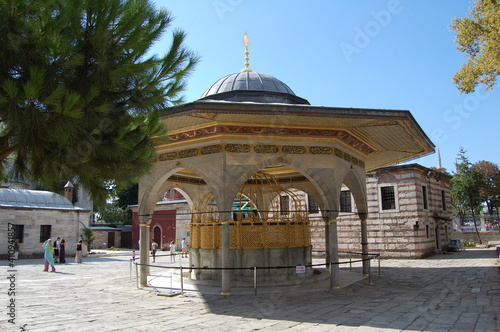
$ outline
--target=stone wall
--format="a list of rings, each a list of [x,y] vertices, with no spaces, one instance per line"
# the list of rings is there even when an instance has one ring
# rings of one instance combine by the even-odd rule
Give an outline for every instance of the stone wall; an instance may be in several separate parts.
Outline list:
[[[311,247],[306,247],[262,249],[230,249],[230,260],[231,268],[249,268],[247,269],[239,269],[232,271],[231,277],[233,281],[253,282],[254,276],[254,271],[250,267],[274,267],[269,269],[259,269],[257,272],[257,280],[260,282],[284,282],[296,279],[304,279],[313,275],[313,270],[310,266],[306,268],[306,273],[302,274],[296,274],[295,266],[303,266],[312,264]],[[221,270],[202,269],[212,267],[221,268],[221,249],[204,249],[190,248],[189,257],[191,266],[197,268],[192,270],[191,278],[197,280],[202,280],[206,281],[215,280],[217,285],[220,285],[221,274]],[[275,268],[277,267],[289,267],[287,268]]]
[[[120,248],[121,246],[121,229],[94,229],[93,227],[94,236],[95,234],[95,239],[92,245],[92,249],[106,249],[110,247],[110,243],[108,243],[109,239],[109,233],[114,233],[114,243],[115,241],[114,247],[116,248]]]
[[[72,210],[38,209],[32,209],[0,208],[0,239],[1,243],[8,244],[8,224],[24,225],[23,241],[20,245],[20,258],[43,257],[44,250],[41,246],[46,239],[40,239],[41,225],[51,225],[51,232],[50,237],[53,242],[58,236],[65,240],[67,245],[66,252],[66,256],[74,256],[76,249],[76,243],[78,239],[78,232],[80,225],[79,221],[86,222],[88,218],[88,212]],[[7,258],[6,246],[2,246],[2,251],[0,254],[0,258],[5,259]]]
[[[491,242],[496,242],[497,245],[500,241],[500,235],[499,231],[490,231],[486,232],[479,232],[480,237],[483,243],[483,244],[487,245]],[[478,243],[478,238],[476,232],[465,232],[457,231],[453,233],[453,238],[462,239],[466,239]]]
[[[381,253],[383,257],[408,258],[420,258],[441,250],[445,250],[453,230],[451,220],[451,201],[449,181],[450,177],[442,173],[434,171],[416,164],[383,168],[367,173],[367,185],[368,217],[367,222],[369,251],[375,253]],[[338,233],[339,251],[361,251],[361,223],[356,211],[353,199],[353,213],[340,213],[338,219]],[[380,191],[381,186],[394,186],[395,192],[396,208],[391,210],[381,210]],[[324,235],[324,225],[318,223],[312,230],[314,251],[320,253],[325,250],[324,243],[321,239]],[[426,186],[428,206],[424,209],[422,186]],[[446,209],[442,209],[441,190],[445,191]],[[349,190],[346,186],[342,190]]]

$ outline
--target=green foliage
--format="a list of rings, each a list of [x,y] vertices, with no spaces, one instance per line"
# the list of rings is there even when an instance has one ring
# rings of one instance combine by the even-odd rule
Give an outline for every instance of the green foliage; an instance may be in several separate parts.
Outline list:
[[[474,210],[481,206],[482,202],[480,195],[480,191],[484,184],[482,175],[475,167],[474,169],[465,154],[467,152],[461,146],[456,164],[456,171],[451,181],[451,195],[453,204],[456,209],[463,211],[469,211],[472,215],[474,224],[479,241],[481,244],[481,241],[477,227],[474,212]]]
[[[122,208],[126,208],[130,205],[133,205],[138,204],[138,183],[134,183],[118,193],[118,206]]]
[[[462,244],[466,247],[475,247],[477,245],[475,241],[471,240],[468,240],[464,238],[462,239],[461,240]]]
[[[475,169],[481,174],[482,178],[483,185],[480,191],[480,197],[483,202],[486,202],[488,209],[490,215],[493,214],[493,210],[495,206],[496,201],[496,197],[500,197],[500,171],[498,165],[494,163],[487,161],[482,160],[476,163],[471,167]]]
[[[105,205],[98,207],[97,212],[99,215],[101,220],[109,224],[115,224],[115,225],[120,223],[125,224],[131,224],[131,220],[128,213],[127,209],[120,208],[116,202],[112,202],[114,203],[109,203]]]
[[[171,15],[163,9],[157,10],[149,0],[89,0],[71,1],[49,0],[42,1],[0,0],[0,162],[10,156],[14,157],[14,169],[19,174],[29,174],[31,179],[55,191],[59,183],[73,179],[89,191],[95,204],[104,204],[108,195],[107,183],[113,181],[118,188],[124,187],[150,169],[155,153],[154,146],[160,142],[165,133],[159,114],[164,108],[181,102],[186,79],[198,59],[183,46],[185,36],[182,31],[174,30],[165,55],[150,55],[151,46],[161,37],[171,23]]]
[[[457,49],[465,54],[468,59],[466,63],[455,73],[453,80],[459,91],[466,93],[474,92],[478,84],[484,84],[487,90],[491,90],[496,83],[496,78],[500,70],[500,9],[497,1],[475,0],[468,17],[460,18],[455,18],[452,22],[451,28],[455,35],[455,41],[457,45]]]
[[[89,228],[84,225],[84,224],[80,222],[83,227],[81,237],[82,241],[86,244],[87,248],[87,251],[90,252],[92,248],[92,245],[94,241],[96,238],[93,231]]]

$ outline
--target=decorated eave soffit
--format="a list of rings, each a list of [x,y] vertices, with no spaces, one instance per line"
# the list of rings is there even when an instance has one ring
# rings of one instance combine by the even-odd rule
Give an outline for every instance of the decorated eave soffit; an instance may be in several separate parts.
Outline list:
[[[169,144],[157,147],[161,150],[177,144],[190,144],[197,140],[205,140],[213,136],[225,135],[233,137],[256,135],[264,135],[270,138],[274,136],[286,137],[293,141],[327,141],[336,142],[366,159],[366,170],[374,169],[421,156],[434,152],[434,145],[422,130],[409,111],[398,110],[341,108],[295,105],[196,101],[177,107],[166,110],[162,119],[168,129]]]

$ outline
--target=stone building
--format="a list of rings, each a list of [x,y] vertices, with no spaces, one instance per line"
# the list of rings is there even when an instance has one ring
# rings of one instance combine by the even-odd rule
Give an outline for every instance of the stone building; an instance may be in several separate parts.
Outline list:
[[[446,251],[447,245],[453,234],[450,182],[451,176],[447,173],[427,168],[417,164],[410,164],[386,167],[368,172],[366,176],[367,188],[368,214],[367,222],[368,234],[368,245],[371,252],[381,253],[383,257],[412,258],[421,258],[436,252]],[[359,225],[356,219],[356,205],[348,188],[343,186],[340,196],[340,213],[338,218],[339,250],[344,251],[360,252],[361,248],[359,232]],[[323,232],[320,227],[312,230],[313,245],[319,254],[325,250]]]
[[[105,249],[113,247],[118,248],[122,247],[122,228],[117,228],[102,226],[93,226],[89,228],[94,232],[95,239],[92,244],[92,249]]]
[[[190,266],[201,269],[195,278],[211,277],[204,268],[223,268],[211,275],[221,281],[223,295],[230,295],[230,283],[240,277],[228,268],[248,268],[258,263],[262,266],[292,266],[309,264],[311,260],[311,238],[307,213],[285,213],[280,209],[272,211],[274,199],[286,201],[283,196],[293,196],[292,188],[308,193],[320,208],[325,233],[327,258],[332,264],[331,287],[339,288],[339,244],[338,237],[339,197],[343,185],[348,187],[356,204],[361,246],[364,258],[368,255],[366,172],[434,152],[434,146],[410,113],[406,110],[362,109],[315,106],[295,94],[289,86],[272,76],[252,71],[247,64],[241,72],[222,77],[206,90],[199,100],[165,110],[162,120],[168,130],[168,142],[158,145],[155,163],[149,174],[142,177],[139,184],[138,214],[140,233],[141,285],[147,285],[149,255],[147,255],[156,206],[168,190],[174,189],[184,196],[193,214],[190,225]],[[268,269],[257,278],[273,281],[296,277],[283,271]],[[252,214],[234,213],[234,201],[246,197],[251,201]],[[369,266],[366,260],[363,265],[363,274],[368,275]],[[247,55],[249,43],[247,37],[244,41]],[[312,274],[309,267],[305,274]]]
[[[164,249],[168,249],[171,241],[174,241],[177,251],[181,251],[181,239],[187,238],[189,244],[189,224],[191,220],[191,216],[188,203],[178,191],[173,189],[168,191],[165,199],[156,204],[151,221],[150,232],[150,239],[152,239],[158,244],[158,248]],[[139,239],[140,229],[138,211],[138,205],[130,206],[132,213],[132,248],[139,249]]]
[[[49,238],[53,241],[58,237],[64,238],[67,244],[66,256],[75,256],[76,244],[79,238],[80,222],[87,223],[89,211],[75,207],[67,198],[51,192],[45,191],[1,188],[0,193],[0,226],[2,230],[0,239],[1,243],[8,243],[12,236],[20,241],[20,258],[37,257],[43,256],[42,244]],[[8,257],[7,249],[4,245],[0,256],[3,260]]]
[[[417,164],[408,164],[385,167],[367,173],[367,190],[368,212],[367,224],[369,253],[380,253],[382,257],[405,258],[420,258],[446,249],[447,244],[453,235],[450,186],[451,175]],[[339,198],[338,234],[339,252],[361,252],[360,232],[356,206],[348,187],[343,186]],[[323,256],[326,250],[325,243],[326,241],[322,215],[318,205],[305,191],[291,189],[300,203],[289,200],[287,210],[307,209],[311,223],[311,240],[313,256]],[[177,217],[176,225],[170,225],[184,231],[177,238],[188,237],[189,213],[189,204],[175,193],[176,201],[165,201],[157,204],[155,211],[170,210],[172,215]],[[138,239],[139,229],[137,213],[134,213],[134,238]],[[281,209],[275,201],[274,211]],[[394,198],[394,203],[389,204],[386,200]],[[160,223],[162,219],[159,214],[155,219]]]

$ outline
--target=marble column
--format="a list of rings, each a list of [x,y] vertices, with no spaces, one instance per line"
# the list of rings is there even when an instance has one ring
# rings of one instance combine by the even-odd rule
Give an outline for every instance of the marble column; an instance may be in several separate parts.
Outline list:
[[[230,213],[220,213],[221,221],[221,234],[222,238],[221,263],[222,268],[231,268],[230,259],[230,233],[229,231]],[[231,270],[222,270],[222,288],[221,295],[231,295],[230,287],[231,275]]]
[[[140,219],[140,277],[140,287],[147,287],[147,277],[149,274],[149,266],[147,266],[149,263],[149,247],[150,239],[149,241],[150,233],[150,223],[151,219],[147,216],[139,217]]]
[[[325,261],[326,267],[329,267],[330,259],[330,226],[328,217],[323,217],[324,223],[325,223],[324,227],[325,227],[324,231],[325,237]]]
[[[358,216],[360,217],[361,221],[361,238],[362,254],[363,264],[362,262],[363,270],[363,276],[368,276],[370,272],[370,263],[368,253],[368,249],[367,228],[367,213],[359,213]]]
[[[330,285],[331,289],[340,289],[340,274],[339,259],[338,240],[337,221],[338,213],[328,213],[329,223],[329,229],[330,251],[331,272],[330,279]]]

